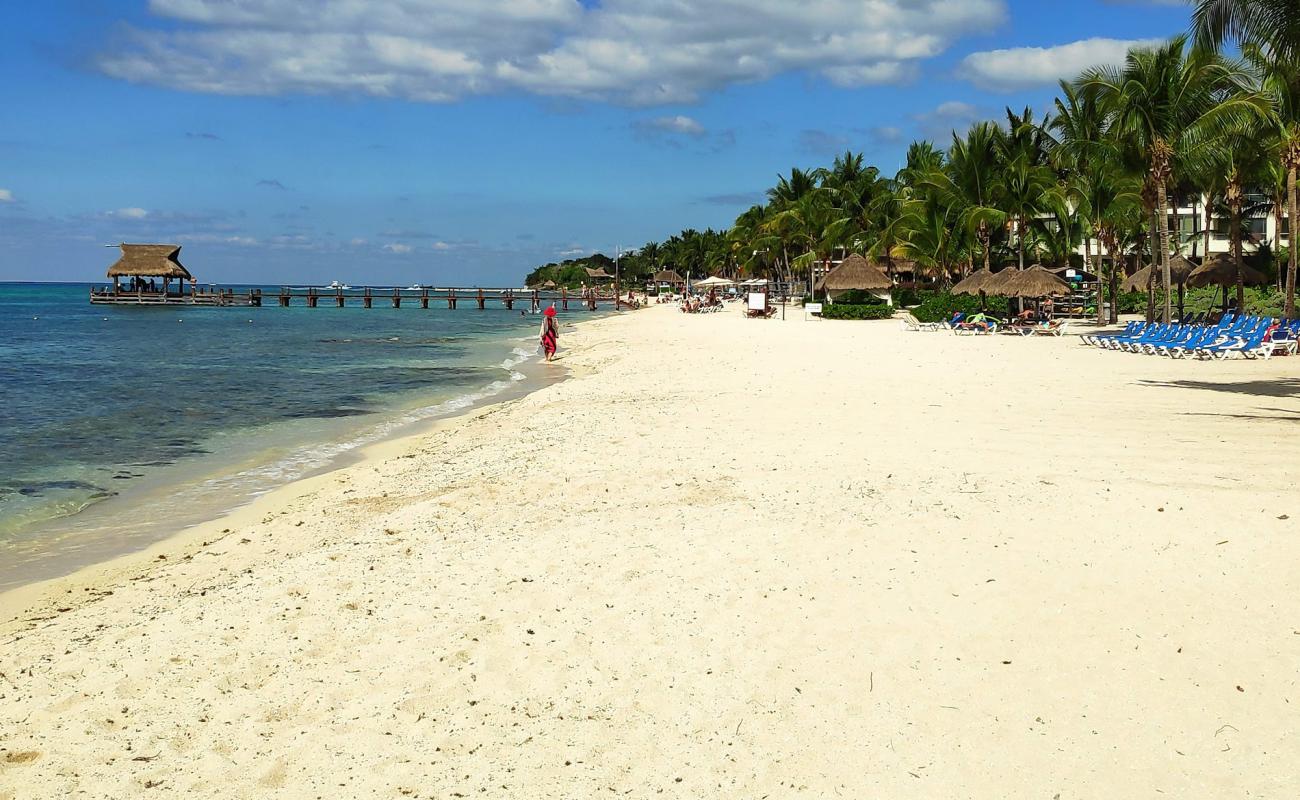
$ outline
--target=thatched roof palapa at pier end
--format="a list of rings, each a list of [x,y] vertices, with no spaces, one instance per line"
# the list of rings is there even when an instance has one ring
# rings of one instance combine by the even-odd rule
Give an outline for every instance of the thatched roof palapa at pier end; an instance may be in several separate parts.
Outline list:
[[[595,269],[589,268],[584,268],[589,278],[596,279],[612,279],[615,277],[605,272],[604,267]]]
[[[817,285],[817,290],[842,291],[854,290],[873,291],[885,291],[893,288],[893,282],[886,274],[861,255],[853,254],[848,257],[840,264],[826,274]]]
[[[181,246],[166,244],[129,244],[123,243],[119,245],[123,255],[108,269],[107,278],[126,277],[151,277],[174,278],[193,281],[193,277],[178,260]]]

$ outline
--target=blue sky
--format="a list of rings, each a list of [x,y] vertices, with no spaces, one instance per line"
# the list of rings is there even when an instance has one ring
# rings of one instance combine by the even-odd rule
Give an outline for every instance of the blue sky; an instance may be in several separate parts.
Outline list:
[[[183,261],[203,281],[514,284],[537,263],[666,238],[684,227],[725,227],[785,170],[827,164],[835,152],[852,147],[892,174],[912,138],[940,140],[977,118],[1000,117],[1005,106],[1048,108],[1057,78],[1120,56],[1128,42],[1162,38],[1186,29],[1188,9],[1174,0],[504,0],[49,0],[7,4],[0,38],[0,280],[100,280],[118,241],[168,241],[184,245]]]

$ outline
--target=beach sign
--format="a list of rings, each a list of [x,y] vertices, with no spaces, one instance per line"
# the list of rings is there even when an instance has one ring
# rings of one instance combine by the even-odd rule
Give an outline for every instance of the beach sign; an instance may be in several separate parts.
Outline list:
[[[749,310],[760,311],[766,311],[766,294],[761,292],[752,292],[748,294],[747,306]]]

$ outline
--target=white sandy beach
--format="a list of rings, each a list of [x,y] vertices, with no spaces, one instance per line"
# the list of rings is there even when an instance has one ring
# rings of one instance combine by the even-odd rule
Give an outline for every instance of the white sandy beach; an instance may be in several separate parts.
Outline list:
[[[0,798],[131,797],[855,798],[864,797],[1297,797],[1300,784],[1300,357],[1205,364],[1094,351],[1069,340],[903,333],[894,322],[746,321],[737,313],[689,317],[664,305],[563,330],[560,365],[572,379],[369,452],[360,464],[287,487],[139,555],[0,598]]]

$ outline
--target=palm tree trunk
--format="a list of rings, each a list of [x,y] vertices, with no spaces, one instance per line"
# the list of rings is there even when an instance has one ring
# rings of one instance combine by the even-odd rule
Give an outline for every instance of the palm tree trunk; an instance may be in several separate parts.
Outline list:
[[[1105,323],[1103,289],[1101,276],[1099,270],[1093,270],[1092,266],[1091,247],[1091,236],[1085,233],[1084,240],[1084,271],[1096,275],[1097,279],[1097,321],[1100,326]]]
[[[1024,250],[1024,228],[1023,219],[1017,221],[1017,239],[1018,259],[1019,269],[1023,271],[1025,267]]]
[[[986,271],[990,269],[990,249],[991,237],[988,233],[986,223],[981,222],[978,231],[977,236],[981,244],[983,253],[983,267]]]
[[[1284,214],[1285,196],[1274,196],[1273,201],[1274,221],[1275,225],[1276,237],[1273,248],[1275,258],[1281,247],[1281,233],[1283,224]],[[1277,271],[1277,290],[1280,294],[1285,291],[1285,285],[1286,279],[1285,270],[1279,268]]]
[[[1206,200],[1204,205],[1205,217],[1204,244],[1204,251],[1203,258],[1209,258],[1210,254],[1210,249],[1212,222],[1212,195],[1206,195]]]
[[[1166,324],[1172,321],[1172,308],[1171,279],[1169,253],[1170,237],[1168,219],[1167,190],[1164,182],[1160,181],[1157,186],[1157,201],[1159,213],[1159,242],[1160,252],[1159,256],[1164,294],[1163,320]]]
[[[1295,305],[1295,290],[1297,271],[1297,168],[1295,159],[1291,159],[1287,181],[1289,234],[1288,239],[1288,263],[1284,315],[1288,319],[1296,318]],[[1293,141],[1292,150],[1300,150],[1300,141]]]
[[[1240,187],[1230,191],[1232,195],[1230,201],[1231,246],[1235,269],[1235,278],[1237,309],[1237,314],[1241,315],[1244,311],[1244,283],[1242,267],[1242,239],[1240,227],[1241,215],[1241,210]]]
[[[1151,325],[1155,318],[1155,294],[1154,290],[1156,273],[1156,267],[1159,262],[1157,237],[1158,222],[1156,218],[1157,210],[1153,207],[1151,213],[1148,241],[1150,246],[1150,270],[1148,275],[1147,292],[1147,301],[1146,322]]]

